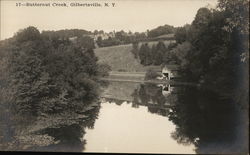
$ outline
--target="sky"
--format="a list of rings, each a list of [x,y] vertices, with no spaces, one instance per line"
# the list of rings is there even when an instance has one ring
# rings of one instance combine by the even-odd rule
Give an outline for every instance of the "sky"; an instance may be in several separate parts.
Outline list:
[[[1,4],[1,40],[12,37],[18,30],[23,29],[29,26],[36,26],[40,31],[47,30],[75,29],[84,29],[90,31],[99,30],[103,30],[106,32],[123,30],[125,31],[140,32],[144,32],[148,29],[152,29],[165,24],[171,25],[176,27],[192,23],[198,9],[209,5],[212,7],[216,6],[217,0],[42,0],[25,0],[25,2],[36,3],[62,3],[66,3],[68,7],[28,7],[24,6],[18,7],[15,4],[21,1],[9,0],[0,0]],[[70,3],[100,3],[103,7],[70,7]],[[104,7],[104,2],[105,3],[115,3],[115,7]]]

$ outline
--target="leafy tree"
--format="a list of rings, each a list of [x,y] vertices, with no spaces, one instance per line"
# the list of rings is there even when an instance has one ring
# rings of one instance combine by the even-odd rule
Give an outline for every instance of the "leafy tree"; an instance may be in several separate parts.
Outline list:
[[[197,13],[193,22],[192,21],[192,25],[198,28],[204,27],[209,25],[208,24],[208,23],[212,16],[212,12],[207,8],[200,8],[197,12]]]
[[[156,45],[154,43],[151,48],[151,52],[152,58],[151,56],[153,64],[155,63],[156,56],[157,48],[156,50]]]
[[[10,75],[12,79],[11,87],[15,96],[15,101],[16,107],[20,113],[25,112],[30,112],[35,115],[37,115],[38,111],[36,111],[39,107],[44,98],[49,95],[49,90],[53,88],[49,83],[49,74],[45,70],[43,63],[43,53],[46,53],[47,47],[42,43],[43,41],[39,31],[34,27],[30,27],[18,32],[15,37],[13,44],[16,47],[10,51],[11,53],[10,60],[12,60],[9,67],[10,71]]]
[[[192,45],[187,41],[185,42],[181,43],[183,44],[178,44],[176,47],[171,50],[166,52],[164,56],[164,63],[167,64],[176,64],[180,65],[180,68],[184,68],[187,69],[186,64],[187,66],[187,59],[189,59],[188,55],[190,51],[191,49],[192,51]],[[180,71],[180,73],[183,72],[185,71]]]
[[[139,43],[136,41],[132,43],[132,48],[131,52],[132,52],[136,60],[138,58],[139,48]]]
[[[102,45],[100,46],[105,47],[111,46],[120,45],[122,42],[115,38],[108,37],[110,38],[102,40]]]
[[[98,36],[96,43],[98,44],[98,46],[102,47],[103,45],[102,46],[102,41],[103,41],[101,36]]]
[[[182,27],[176,28],[175,35],[175,39],[177,43],[181,43],[187,40],[188,40],[188,38],[189,34],[188,34],[190,27],[191,26],[187,24]]]
[[[248,15],[249,9],[248,4],[249,0],[239,0],[235,1],[231,0],[219,0],[218,7],[217,9],[211,9],[203,8],[199,9],[193,22],[188,32],[189,36],[185,41],[190,42],[191,46],[184,42],[183,46],[184,48],[178,48],[182,46],[177,46],[177,51],[179,50],[182,52],[177,52],[173,55],[177,61],[182,67],[182,72],[184,77],[188,77],[189,82],[190,81],[199,83],[202,87],[213,90],[225,98],[230,98],[242,106],[249,106],[244,103],[248,102],[249,98],[246,94],[250,90],[246,87],[249,82],[248,77],[249,59],[249,53],[248,49],[249,45],[248,41],[249,39],[248,35],[249,33],[247,26],[249,25]],[[187,45],[192,48],[189,50],[185,49]],[[184,53],[179,56],[178,53]],[[238,93],[243,92],[245,93]]]
[[[80,36],[82,37],[78,37],[76,41],[76,46],[80,46],[80,48],[89,49],[94,49],[95,47],[94,40],[88,36]]]
[[[115,36],[118,40],[123,41],[125,40],[126,33],[122,30],[117,32],[116,31]]]
[[[42,34],[34,27],[29,27],[20,31],[12,38],[8,41],[1,42],[0,47],[1,45],[0,55],[5,57],[0,58],[0,71],[1,75],[0,82],[0,94],[0,107],[5,108],[3,120],[0,119],[1,123],[6,121],[10,122],[3,127],[9,131],[14,132],[7,136],[13,137],[18,136],[20,125],[31,125],[36,118],[50,116],[51,114],[56,115],[64,115],[67,113],[74,113],[79,114],[91,107],[91,103],[98,100],[99,89],[98,76],[104,76],[108,75],[109,67],[104,65],[97,64],[97,60],[98,60],[90,46],[92,42],[90,38],[83,38],[82,45],[75,44],[65,39],[58,38],[48,39],[48,36]],[[5,116],[9,116],[9,120],[6,120]],[[29,117],[29,122],[24,120]],[[4,96],[5,100],[1,100]],[[3,90],[6,93],[2,94]]]
[[[162,64],[163,60],[163,56],[167,49],[166,48],[165,44],[161,41],[157,43],[159,44],[156,45],[156,49],[154,53],[153,60],[154,65],[158,65]]]
[[[64,40],[65,39],[72,37],[80,37],[84,36],[89,35],[92,33],[89,31],[78,29],[65,29],[67,30],[51,31],[42,31],[42,35],[47,36],[49,38],[59,38]]]
[[[175,29],[173,26],[167,25],[163,25],[165,26],[160,26],[156,28],[149,31],[148,32],[148,37],[152,37],[151,38],[166,34],[174,33]]]
[[[94,35],[96,35],[100,32],[98,30],[94,30],[93,34],[94,32]]]
[[[152,63],[151,52],[149,47],[147,43],[143,44],[142,44],[139,51],[139,55],[141,63],[141,64],[147,66],[145,65],[150,65]]]

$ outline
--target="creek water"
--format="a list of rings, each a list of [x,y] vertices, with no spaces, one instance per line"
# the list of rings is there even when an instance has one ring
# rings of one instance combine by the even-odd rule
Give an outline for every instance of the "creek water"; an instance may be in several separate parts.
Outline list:
[[[26,140],[26,144],[19,150],[38,151],[89,152],[130,153],[166,153],[170,154],[177,153],[191,154],[198,153],[240,153],[248,151],[248,141],[246,138],[248,134],[247,126],[248,118],[242,117],[243,111],[238,108],[235,104],[228,100],[222,99],[217,94],[212,91],[204,90],[194,87],[165,85],[161,84],[145,84],[129,82],[110,82],[107,86],[103,88],[103,92],[99,98],[99,102],[90,104],[85,109],[84,114],[75,114],[71,111],[59,116],[54,115],[50,118],[38,117],[30,128],[26,127],[22,127],[23,133],[32,133],[21,138],[21,142]]]

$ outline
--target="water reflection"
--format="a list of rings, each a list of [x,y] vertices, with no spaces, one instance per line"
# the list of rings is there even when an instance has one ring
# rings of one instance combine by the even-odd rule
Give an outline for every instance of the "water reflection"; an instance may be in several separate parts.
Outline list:
[[[105,101],[103,99],[102,105],[102,109],[101,107],[99,117],[96,121],[94,130],[86,130],[86,134],[84,138],[87,140],[86,148],[85,152],[92,152],[127,153],[190,153],[194,153],[194,145],[187,146],[179,145],[175,140],[171,138],[170,133],[175,130],[175,125],[170,121],[168,121],[168,118],[160,115],[153,114],[149,112],[146,106],[139,106],[139,108],[134,108],[131,106],[131,102],[124,101],[121,105],[117,105],[113,102]]]
[[[112,91],[107,98],[104,94],[104,98],[103,103],[114,103],[120,106],[126,103],[131,103],[130,106],[139,110],[143,107],[147,108],[148,113],[157,114],[157,115],[164,116],[175,125],[175,130],[172,132],[165,132],[180,145],[192,147],[194,144],[196,153],[240,153],[243,151],[247,151],[247,141],[241,133],[244,128],[239,122],[247,122],[246,119],[242,121],[240,116],[240,112],[236,105],[232,101],[223,99],[211,90],[204,90],[193,87],[189,87],[183,86],[173,87],[169,85],[139,84],[132,93],[123,95],[121,96],[131,96],[131,100],[120,100],[118,95],[112,96]],[[135,138],[133,141],[141,141]],[[166,119],[165,124],[169,123]],[[112,122],[118,124],[120,122]],[[249,134],[245,132],[245,136]],[[150,150],[156,152],[158,150]],[[169,153],[167,149],[165,153]],[[119,86],[119,84],[112,84]]]
[[[74,118],[71,120],[62,116],[61,121],[58,122],[55,126],[53,125],[47,127],[34,132],[37,135],[47,135],[53,138],[53,144],[45,146],[34,146],[27,149],[28,150],[43,151],[47,151],[68,152],[80,152],[84,151],[86,142],[87,141],[83,138],[85,134],[85,129],[87,128],[92,129],[94,128],[95,120],[97,119],[100,108],[100,107],[99,103],[92,103],[87,109],[85,106],[85,110],[81,112],[82,116],[84,116],[85,117]],[[65,123],[64,121],[66,118],[69,122]]]
[[[42,151],[47,151],[74,152],[80,152],[84,150],[85,149],[84,147],[86,143],[86,141],[81,139],[85,134],[85,132],[83,128],[78,124],[72,124],[72,125],[60,127],[61,128],[47,128],[43,130],[36,134],[47,135],[53,137],[56,144],[54,144],[42,147],[40,146],[32,148],[29,148],[29,150]]]
[[[240,139],[237,142],[237,138],[239,134],[239,131],[237,127],[239,120],[239,110],[235,104],[231,100],[227,100],[222,98],[212,91],[204,90],[191,87],[182,87],[182,88],[177,95],[177,99],[171,108],[173,110],[169,114],[169,118],[176,126],[176,131],[172,133],[172,137],[179,143],[185,145],[190,143],[195,144],[197,153],[242,153],[243,149],[245,151],[246,143],[239,147],[238,143],[243,142],[245,138]]]
[[[97,117],[100,109],[100,102],[92,102],[77,108],[76,110],[70,109],[66,109],[62,112],[60,112],[48,115],[42,115],[33,116],[29,115],[29,117],[21,118],[22,122],[18,120],[18,124],[14,126],[14,131],[12,135],[8,135],[12,137],[12,140],[8,142],[6,140],[1,142],[1,146],[1,147],[5,147],[2,144],[6,144],[6,147],[5,149],[18,151],[36,151],[69,152],[80,152],[84,151],[86,142],[83,138],[85,134],[85,128],[93,129]]]
[[[156,84],[142,84],[111,82],[103,94],[100,102],[94,102],[83,108],[75,108],[75,110],[67,110],[63,113],[54,114],[49,116],[38,116],[34,118],[25,118],[14,130],[24,133],[22,137],[18,137],[23,144],[16,144],[15,150],[52,151],[75,152],[110,152],[143,153],[240,153],[248,151],[248,142],[246,138],[249,132],[242,130],[246,128],[245,122],[249,120],[240,116],[243,114],[232,101],[223,99],[211,90],[210,91],[192,87]]]

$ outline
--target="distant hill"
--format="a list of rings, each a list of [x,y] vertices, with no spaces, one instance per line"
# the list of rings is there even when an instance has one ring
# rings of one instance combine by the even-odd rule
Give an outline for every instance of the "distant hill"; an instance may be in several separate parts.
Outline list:
[[[132,53],[131,52],[132,48],[132,44],[126,44],[128,45],[123,45],[113,46],[100,48],[94,49],[95,53],[99,60],[99,63],[105,63],[111,66],[112,71],[134,72],[144,72],[149,68],[153,66],[144,66],[140,64],[140,60],[139,59],[135,59]],[[157,41],[152,41],[154,42],[148,42],[149,46],[151,46],[158,43]],[[166,46],[171,42],[169,41],[164,41],[164,42],[166,45]],[[139,44],[139,45],[140,46],[142,43]],[[142,42],[145,43],[147,42]]]

